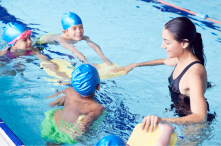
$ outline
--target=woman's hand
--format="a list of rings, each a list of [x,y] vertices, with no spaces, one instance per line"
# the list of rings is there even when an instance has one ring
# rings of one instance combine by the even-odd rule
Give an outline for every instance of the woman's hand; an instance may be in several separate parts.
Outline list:
[[[116,73],[117,72],[123,70],[125,70],[125,74],[126,74],[137,66],[136,65],[135,63],[122,67],[118,67],[114,69],[111,70],[111,71]]]
[[[144,129],[146,133],[148,131],[148,127],[150,132],[151,132],[155,130],[156,129],[156,125],[160,122],[161,122],[161,118],[158,117],[153,115],[149,115],[145,117],[144,117],[143,121],[141,125],[141,130],[143,130]]]

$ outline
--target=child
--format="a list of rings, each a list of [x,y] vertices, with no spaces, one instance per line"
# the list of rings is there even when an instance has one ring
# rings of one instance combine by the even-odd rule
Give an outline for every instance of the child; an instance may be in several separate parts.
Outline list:
[[[103,121],[104,117],[105,116],[101,116],[104,110],[103,106],[99,104],[94,100],[95,92],[96,90],[100,90],[100,81],[98,72],[95,67],[89,64],[82,64],[76,68],[72,73],[71,79],[73,87],[70,87],[47,98],[51,98],[57,96],[61,94],[63,96],[58,98],[54,101],[48,104],[52,107],[56,106],[56,105],[60,106],[64,106],[64,108],[55,110],[53,109],[45,113],[46,118],[44,120],[41,125],[42,129],[41,133],[43,138],[47,141],[52,142],[57,144],[61,144],[65,143],[72,144],[76,143],[78,138],[79,138],[88,130],[91,125],[96,126],[93,124],[98,124],[99,121]]]
[[[168,124],[163,124],[159,123],[158,126],[162,132],[162,133],[158,140],[157,141],[156,146],[168,146],[170,144],[170,140],[172,133],[174,130],[174,128]],[[109,135],[102,138],[102,139],[97,142],[94,146],[130,146],[130,145],[125,143],[121,138],[115,135]],[[137,140],[139,140],[138,138]]]
[[[24,56],[33,55],[37,57],[39,59],[43,61],[48,63],[48,64],[44,66],[55,72],[58,75],[64,78],[69,78],[65,73],[56,71],[58,67],[56,64],[49,61],[48,57],[40,53],[38,49],[31,46],[32,41],[30,37],[32,33],[32,31],[19,24],[15,22],[11,22],[7,23],[6,27],[3,27],[3,40],[4,40],[11,46],[3,50],[0,50],[0,56],[5,56],[12,59],[16,58],[20,56]]]
[[[174,130],[174,129],[171,125],[167,124],[165,124],[159,123],[158,126],[162,132],[162,133],[157,142],[157,146],[168,146],[170,143],[171,136]]]
[[[78,41],[85,40],[88,44],[101,58],[108,66],[113,65],[113,64],[110,60],[105,57],[101,50],[99,46],[92,42],[89,38],[89,37],[83,35],[84,31],[82,22],[80,18],[77,14],[70,12],[64,14],[61,20],[62,25],[64,30],[62,32],[64,33],[60,35],[58,34],[51,34],[45,35],[40,38],[38,42],[38,44],[46,44],[44,43],[53,44],[58,44],[58,43],[64,47],[64,48],[69,50],[73,52],[76,57],[77,57],[85,63],[89,63],[88,62],[85,56],[80,52],[72,45],[70,44],[74,44],[78,42]]]
[[[130,146],[128,145],[119,137],[115,135],[108,135],[104,137],[95,144],[94,146]]]

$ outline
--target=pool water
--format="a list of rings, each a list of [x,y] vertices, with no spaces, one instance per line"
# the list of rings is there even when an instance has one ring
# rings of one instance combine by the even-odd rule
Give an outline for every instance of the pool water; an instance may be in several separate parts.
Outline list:
[[[221,113],[221,101],[220,97],[221,93],[220,79],[221,69],[221,58],[219,57],[221,53],[221,25],[197,17],[152,0],[114,0],[110,1],[98,0],[91,1],[87,0],[82,1],[62,0],[53,1],[47,0],[42,1],[34,0],[31,1],[27,0],[20,1],[12,0],[8,1],[1,1],[0,27],[4,27],[7,22],[16,21],[25,25],[34,32],[33,37],[39,37],[50,32],[53,33],[61,33],[62,29],[60,20],[63,14],[67,12],[75,12],[81,17],[84,27],[84,35],[89,36],[92,41],[99,45],[107,58],[116,63],[122,66],[132,63],[144,62],[155,59],[166,58],[166,54],[165,50],[160,48],[162,40],[161,34],[165,23],[173,18],[181,16],[189,17],[194,23],[197,29],[202,35],[207,62],[206,67],[209,81],[215,86],[206,92],[205,96],[210,106],[210,113],[216,113],[216,117],[206,132],[210,132],[209,137],[200,139],[200,145],[221,145],[220,131],[221,119],[218,113]],[[118,135],[127,141],[133,129],[137,124],[142,122],[143,117],[149,115],[156,115],[160,117],[174,117],[174,110],[168,110],[172,104],[168,88],[168,78],[174,68],[166,66],[155,66],[153,67],[142,67],[136,68],[127,75],[101,81],[101,90],[97,92],[96,99],[107,109],[108,113],[106,120],[100,125],[100,129],[86,138],[82,145],[92,145],[104,136],[110,134]],[[55,99],[45,99],[45,98],[68,87],[56,85],[46,79],[51,77],[45,73],[46,72],[38,67],[40,62],[36,57],[30,56],[25,56],[13,60],[8,63],[1,62],[0,74],[0,96],[1,100],[0,105],[0,116],[10,128],[21,140],[26,145],[45,145],[45,141],[40,137],[40,125],[44,118],[44,113],[49,110],[48,104]],[[202,12],[208,14],[210,18],[220,22],[221,1],[217,0],[210,2],[203,0],[187,1],[175,0],[166,0],[170,3],[197,13]],[[49,45],[43,52],[52,58],[63,58],[77,66],[80,62],[72,53],[64,49],[61,46]],[[84,54],[90,63],[103,63],[99,56],[83,41],[75,45],[78,50]],[[185,141],[185,136],[179,126],[174,125],[179,139]],[[1,44],[0,49],[3,49],[6,45],[2,39],[0,39]],[[2,29],[0,29],[0,33],[2,36]]]

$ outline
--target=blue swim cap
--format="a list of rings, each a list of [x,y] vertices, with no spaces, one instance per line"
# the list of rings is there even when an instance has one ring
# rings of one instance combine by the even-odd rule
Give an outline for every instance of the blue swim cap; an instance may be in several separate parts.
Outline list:
[[[96,68],[89,64],[82,64],[75,69],[74,70],[71,75],[71,80],[73,87],[80,95],[84,96],[88,96],[95,92],[98,84],[99,84],[99,76],[98,72]]]
[[[62,18],[61,21],[62,25],[64,30],[67,30],[69,27],[77,25],[82,24],[82,22],[80,18],[77,14],[70,12],[69,13],[65,13]]]
[[[20,35],[25,31],[28,29],[22,25],[19,24],[15,22],[10,22],[4,27],[3,28],[3,37],[2,35],[3,40],[4,40],[8,43],[12,41]],[[16,43],[12,44],[10,45],[12,46]]]
[[[114,135],[109,135],[104,137],[99,141],[93,146],[126,146],[125,142],[120,138],[118,136]]]

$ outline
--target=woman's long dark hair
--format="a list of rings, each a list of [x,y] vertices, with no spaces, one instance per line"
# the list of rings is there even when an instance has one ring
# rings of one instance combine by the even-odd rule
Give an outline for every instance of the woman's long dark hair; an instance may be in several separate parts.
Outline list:
[[[165,29],[169,30],[173,35],[175,40],[176,40],[179,42],[186,42],[185,39],[188,39],[188,41],[190,44],[190,46],[193,50],[193,52],[204,66],[205,66],[205,60],[206,58],[204,54],[203,45],[202,41],[201,34],[196,32],[196,29],[194,24],[193,24],[191,20],[186,17],[178,17],[176,18],[171,20],[167,23],[165,25]]]
[[[165,29],[169,30],[173,35],[174,39],[178,41],[179,42],[188,42],[184,39],[188,39],[189,44],[190,42],[190,47],[192,48],[193,52],[204,66],[205,66],[206,62],[205,64],[206,57],[204,53],[202,40],[201,35],[201,34],[196,32],[196,28],[192,21],[186,17],[178,17],[176,18],[171,20],[165,24]],[[210,83],[208,81],[207,85],[207,89],[208,88],[212,87]]]

